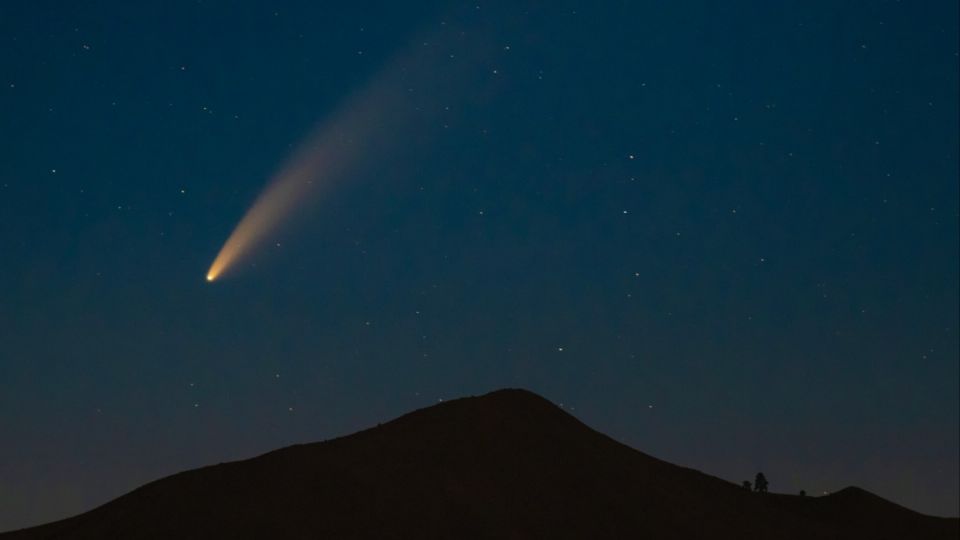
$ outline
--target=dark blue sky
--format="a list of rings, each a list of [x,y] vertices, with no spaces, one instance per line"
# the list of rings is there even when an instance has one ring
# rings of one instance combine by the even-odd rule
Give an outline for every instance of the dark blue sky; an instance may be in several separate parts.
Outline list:
[[[310,2],[7,3],[0,7],[0,518],[0,531],[81,512],[160,476],[209,463],[246,457],[280,446],[341,435],[442,399],[516,385],[541,393],[595,427],[649,454],[738,482],[763,469],[775,491],[819,493],[855,484],[922,512],[958,514],[958,358],[958,7],[956,2],[550,2],[548,6],[391,2],[333,7]],[[411,83],[422,117],[373,144],[297,221],[230,278],[208,285],[203,275],[227,235],[295,146],[400,55],[428,39],[432,62]]]

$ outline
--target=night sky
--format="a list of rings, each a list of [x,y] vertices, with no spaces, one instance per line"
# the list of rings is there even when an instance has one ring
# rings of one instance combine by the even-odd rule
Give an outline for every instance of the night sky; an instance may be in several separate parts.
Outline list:
[[[818,494],[854,484],[926,514],[958,515],[960,428],[958,313],[958,6],[955,0],[916,2],[755,1],[539,2],[535,3],[359,2],[5,2],[0,8],[0,523],[0,531],[82,512],[159,477],[189,468],[252,456],[281,446],[339,436],[447,398],[523,386],[556,402],[593,427],[656,457],[739,482],[763,470],[773,491]],[[336,151],[321,190],[230,273],[210,284],[204,276],[221,246],[263,188],[301,144],[314,133],[344,133],[352,151]]]

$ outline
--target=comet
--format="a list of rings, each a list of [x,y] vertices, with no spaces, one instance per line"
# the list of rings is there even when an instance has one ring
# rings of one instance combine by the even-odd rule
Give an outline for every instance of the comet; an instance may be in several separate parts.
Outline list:
[[[290,215],[313,191],[315,183],[322,179],[323,147],[322,143],[316,143],[314,148],[310,148],[270,182],[243,217],[229,236],[215,258],[206,275],[207,282],[213,282],[258,246],[276,229],[286,216]]]
[[[286,220],[314,200],[317,194],[344,174],[348,167],[355,164],[362,152],[389,142],[385,135],[400,128],[408,114],[402,112],[410,105],[399,100],[398,67],[394,66],[374,80],[367,89],[342,106],[333,117],[320,125],[270,180],[228,237],[212,263],[206,275],[207,282],[216,281],[253,253],[268,240]]]
[[[462,44],[453,41],[463,39],[464,32],[452,33],[450,27],[445,26],[446,34],[433,35],[438,39],[420,39],[397,56],[375,75],[362,90],[342,104],[331,117],[321,122],[269,181],[228,237],[206,273],[206,280],[213,283],[229,273],[271,239],[281,225],[316,199],[317,195],[364,163],[381,161],[386,151],[402,143],[405,152],[413,140],[423,140],[424,128],[438,125],[437,116],[449,114],[450,105],[462,100],[466,88],[483,87],[469,74],[485,73],[477,68],[477,47],[467,47],[475,54],[461,54],[454,63],[449,50]],[[378,160],[362,159],[375,154]]]

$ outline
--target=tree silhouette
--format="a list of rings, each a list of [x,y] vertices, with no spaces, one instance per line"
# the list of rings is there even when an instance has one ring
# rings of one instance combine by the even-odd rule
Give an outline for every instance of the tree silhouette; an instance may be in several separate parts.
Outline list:
[[[748,491],[752,491],[752,485],[750,481],[746,480],[741,483],[742,488]]]
[[[759,493],[766,493],[768,490],[768,482],[765,476],[762,472],[758,472],[755,478],[754,485],[754,490]]]
[[[799,495],[801,497],[805,497],[806,495],[806,491],[804,490],[800,490]]]

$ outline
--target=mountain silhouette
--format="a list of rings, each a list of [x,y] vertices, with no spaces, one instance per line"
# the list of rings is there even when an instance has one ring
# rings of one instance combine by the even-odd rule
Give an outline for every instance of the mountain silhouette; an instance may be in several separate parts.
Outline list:
[[[0,535],[1,540],[60,538],[99,539],[323,538],[338,539],[529,539],[645,539],[958,539],[958,520],[924,516],[854,487],[821,498],[752,493],[726,481],[653,458],[593,430],[542,397],[524,390],[500,390],[483,396],[458,399],[416,411],[379,426],[338,439],[288,447],[246,460],[195,469],[155,481],[89,512],[57,522]]]

